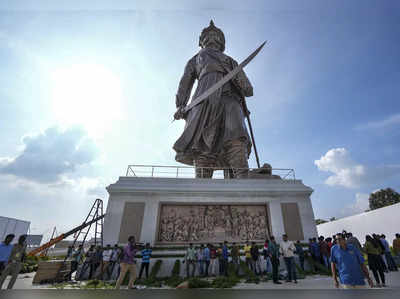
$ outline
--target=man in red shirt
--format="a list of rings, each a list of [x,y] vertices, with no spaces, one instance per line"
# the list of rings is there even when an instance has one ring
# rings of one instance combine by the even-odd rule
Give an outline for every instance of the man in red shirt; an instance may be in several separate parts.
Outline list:
[[[331,249],[333,245],[332,240],[333,239],[329,237],[324,240],[327,242],[329,249],[330,252],[330,248]]]
[[[209,244],[210,252],[210,275],[212,276],[216,276],[217,274],[217,252],[215,246],[214,246],[211,244]]]

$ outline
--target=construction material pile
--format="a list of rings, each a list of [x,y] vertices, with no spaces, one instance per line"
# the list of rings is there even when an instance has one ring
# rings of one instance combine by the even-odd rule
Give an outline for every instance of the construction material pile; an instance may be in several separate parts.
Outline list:
[[[37,284],[50,283],[64,281],[70,272],[71,266],[70,261],[56,260],[52,260],[50,261],[41,261],[39,262],[37,271],[32,282],[33,284]]]

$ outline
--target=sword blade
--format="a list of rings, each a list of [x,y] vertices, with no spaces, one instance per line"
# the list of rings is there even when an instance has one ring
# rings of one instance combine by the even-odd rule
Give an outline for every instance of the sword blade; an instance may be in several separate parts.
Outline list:
[[[247,65],[261,50],[265,44],[266,42],[266,41],[263,43],[241,63],[226,75],[223,78],[208,89],[202,94],[196,98],[192,100],[190,104],[186,106],[183,110],[183,113],[186,113],[206,99],[220,88],[229,81]]]

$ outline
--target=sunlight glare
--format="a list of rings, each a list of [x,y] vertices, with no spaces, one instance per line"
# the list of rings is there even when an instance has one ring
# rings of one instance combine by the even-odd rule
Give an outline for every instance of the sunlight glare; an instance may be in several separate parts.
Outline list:
[[[113,72],[101,65],[95,64],[77,64],[57,69],[51,75],[52,84],[51,88],[52,92],[52,110],[56,119],[59,124],[68,126],[77,124],[83,125],[90,134],[98,137],[103,135],[105,131],[110,129],[113,121],[121,118],[122,114],[122,90],[119,78]]]

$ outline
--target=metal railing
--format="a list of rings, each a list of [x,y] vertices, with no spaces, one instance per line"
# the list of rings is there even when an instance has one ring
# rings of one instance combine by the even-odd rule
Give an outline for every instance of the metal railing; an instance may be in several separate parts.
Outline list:
[[[126,173],[126,177],[147,177],[170,178],[196,178],[196,168],[189,166],[172,166],[150,165],[128,165]],[[296,180],[294,169],[276,168],[272,168],[272,175],[278,176],[284,180]],[[224,170],[232,170],[229,168],[224,168],[202,167],[202,169],[214,169],[212,179],[225,179]],[[251,168],[247,169],[250,173],[254,172],[255,173],[261,169],[258,168]],[[250,174],[249,177],[255,177]],[[235,169],[236,171],[241,169]]]

